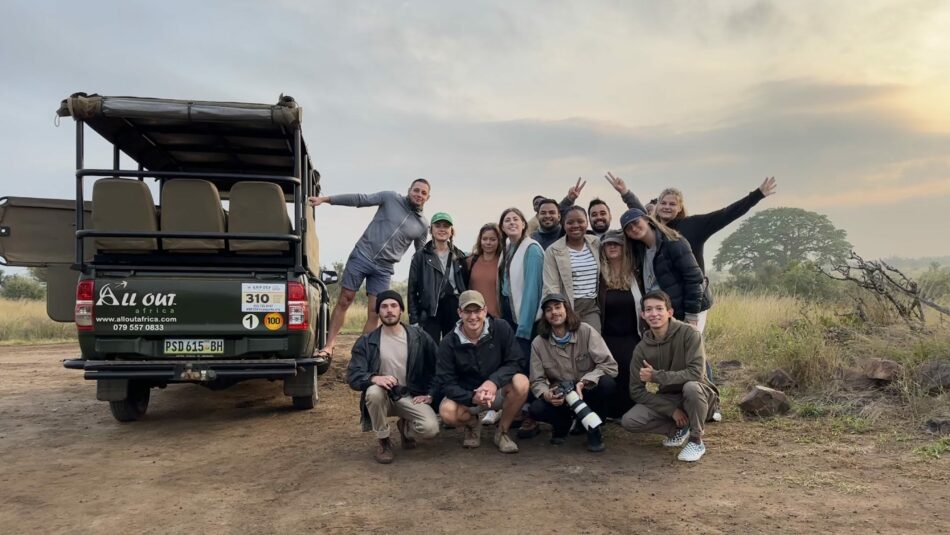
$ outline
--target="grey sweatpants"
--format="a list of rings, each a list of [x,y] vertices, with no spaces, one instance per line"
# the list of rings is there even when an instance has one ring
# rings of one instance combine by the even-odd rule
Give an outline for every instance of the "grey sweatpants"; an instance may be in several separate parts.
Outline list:
[[[689,420],[690,430],[690,438],[702,438],[704,423],[711,417],[712,413],[718,405],[718,396],[715,390],[704,384],[696,381],[689,381],[684,384],[682,394],[654,394],[674,402],[686,413]],[[643,404],[637,404],[622,416],[621,422],[622,428],[635,433],[651,433],[669,436],[676,427],[674,420],[670,417],[662,414]]]
[[[390,428],[387,418],[391,416],[397,416],[404,419],[408,422],[408,433],[413,438],[431,438],[437,435],[439,431],[439,424],[434,411],[428,403],[412,403],[412,397],[403,397],[396,401],[392,401],[387,390],[376,385],[372,385],[366,390],[365,401],[373,429],[378,439],[384,439],[390,437]]]

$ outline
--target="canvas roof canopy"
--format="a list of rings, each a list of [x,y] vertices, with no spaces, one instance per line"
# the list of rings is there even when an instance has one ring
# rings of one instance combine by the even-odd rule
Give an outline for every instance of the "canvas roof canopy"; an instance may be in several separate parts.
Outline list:
[[[275,105],[226,102],[195,101],[131,97],[113,97],[76,93],[62,101],[56,115],[83,121],[146,170],[294,176],[294,130],[300,127],[302,111],[292,97],[282,95]],[[318,193],[319,173],[310,165],[311,194]],[[230,188],[231,181],[215,181],[220,191],[225,192]],[[303,158],[310,162],[306,146],[302,140]],[[284,192],[293,192],[292,184],[283,183]]]

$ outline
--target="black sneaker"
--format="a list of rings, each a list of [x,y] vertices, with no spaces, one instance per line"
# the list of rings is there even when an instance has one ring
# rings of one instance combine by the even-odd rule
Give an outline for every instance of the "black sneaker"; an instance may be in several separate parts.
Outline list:
[[[552,435],[551,439],[550,440],[550,444],[555,445],[557,446],[562,445],[566,442],[567,438],[568,437],[564,436]]]
[[[599,426],[587,432],[587,450],[593,452],[601,452],[605,450],[605,446],[603,442],[601,431]]]

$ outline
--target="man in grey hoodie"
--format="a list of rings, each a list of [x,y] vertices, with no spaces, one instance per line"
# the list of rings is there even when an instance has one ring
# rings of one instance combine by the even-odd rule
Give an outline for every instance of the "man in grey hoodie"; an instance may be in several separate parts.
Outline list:
[[[337,303],[331,315],[328,336],[325,347],[317,354],[323,357],[331,356],[335,340],[344,323],[346,314],[364,280],[368,299],[367,320],[363,330],[364,334],[374,330],[378,324],[378,317],[376,313],[376,297],[379,293],[389,289],[395,264],[401,259],[412,243],[417,251],[424,246],[428,228],[422,209],[430,195],[430,184],[426,179],[420,178],[413,181],[406,196],[393,191],[387,191],[368,194],[346,194],[308,198],[311,206],[326,204],[357,207],[378,206],[377,213],[356,244],[346,263],[341,281],[342,289]]]
[[[719,403],[718,389],[708,381],[705,371],[705,356],[701,333],[692,326],[673,318],[673,310],[669,296],[660,290],[646,293],[642,300],[642,317],[650,327],[634,350],[630,368],[630,396],[637,404],[622,417],[621,424],[626,430],[637,433],[651,433],[667,435],[662,445],[669,447],[683,447],[677,458],[683,461],[697,461],[705,454],[705,447],[702,441],[704,423],[711,418]],[[644,386],[651,382],[659,385],[657,393],[650,393]]]

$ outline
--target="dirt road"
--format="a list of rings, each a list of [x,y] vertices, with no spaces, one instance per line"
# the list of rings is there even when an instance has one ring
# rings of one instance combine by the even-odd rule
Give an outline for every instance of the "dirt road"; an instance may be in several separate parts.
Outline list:
[[[803,439],[800,427],[773,422],[726,421],[707,430],[707,456],[694,466],[675,461],[675,452],[661,447],[659,437],[632,437],[611,423],[605,454],[586,453],[579,438],[562,447],[550,446],[545,435],[521,443],[521,454],[504,456],[492,447],[487,432],[480,450],[462,450],[458,433],[452,430],[410,452],[397,449],[396,463],[384,467],[371,460],[372,436],[358,432],[358,395],[341,382],[345,357],[354,337],[347,337],[333,368],[320,380],[320,402],[313,412],[293,412],[278,383],[250,382],[217,393],[190,384],[154,391],[146,420],[127,425],[114,422],[105,403],[96,401],[94,384],[61,367],[60,360],[78,353],[72,345],[0,348],[0,531],[7,533],[290,533],[408,532],[583,533],[950,533],[950,461],[925,460],[909,453],[918,436],[895,448],[886,432]]]

